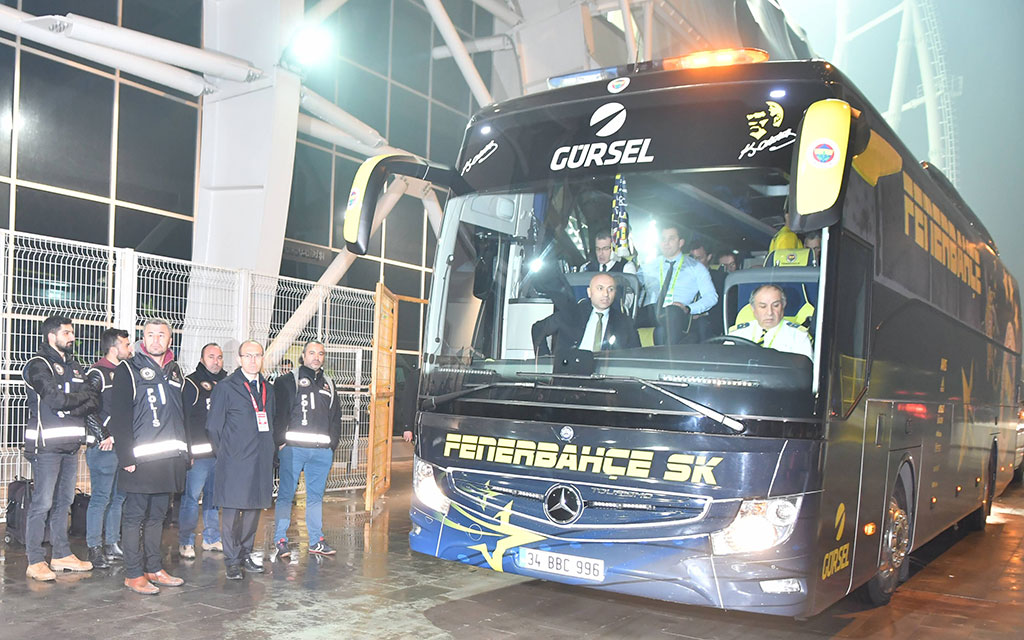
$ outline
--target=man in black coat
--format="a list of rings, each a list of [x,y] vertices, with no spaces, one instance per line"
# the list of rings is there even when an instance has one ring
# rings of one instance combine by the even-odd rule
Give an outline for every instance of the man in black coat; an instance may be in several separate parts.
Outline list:
[[[125,586],[138,593],[152,595],[159,592],[158,586],[181,586],[184,581],[167,573],[162,567],[161,542],[165,517],[173,493],[181,492],[184,487],[188,449],[181,396],[184,377],[170,349],[171,327],[166,321],[153,319],[144,324],[142,341],[134,356],[120,363],[114,373],[112,390],[109,430],[113,438],[119,466],[117,483],[126,495],[122,511],[122,543],[124,556]]]
[[[595,352],[605,350],[635,348],[641,346],[638,334],[632,320],[620,311],[615,303],[616,287],[614,278],[608,274],[598,273],[591,280],[587,290],[589,300],[578,302],[564,289],[550,292],[555,308],[555,313],[535,323],[532,331],[535,348],[539,355],[546,355],[546,336],[552,336],[552,349],[555,355],[561,357],[567,355],[573,349]]]
[[[264,569],[251,559],[261,509],[269,508],[272,502],[274,445],[273,422],[275,407],[274,395],[267,380],[260,373],[263,361],[263,347],[255,341],[245,341],[239,347],[239,368],[214,387],[207,422],[207,431],[216,454],[215,479],[213,500],[221,509],[221,532],[227,579],[243,579],[242,570],[259,573]]]

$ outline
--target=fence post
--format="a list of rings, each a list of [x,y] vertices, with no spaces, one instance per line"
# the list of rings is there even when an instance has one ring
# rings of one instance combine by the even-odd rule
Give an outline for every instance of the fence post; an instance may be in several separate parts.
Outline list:
[[[115,265],[113,322],[112,326],[124,328],[129,331],[133,342],[135,338],[135,330],[138,323],[137,312],[138,282],[137,278],[138,270],[138,258],[136,253],[133,249],[119,248],[114,250]]]
[[[238,271],[237,301],[236,305],[237,311],[237,322],[234,335],[237,342],[232,348],[234,350],[243,342],[251,338],[250,332],[251,308],[254,295],[252,273],[248,270],[242,270]]]

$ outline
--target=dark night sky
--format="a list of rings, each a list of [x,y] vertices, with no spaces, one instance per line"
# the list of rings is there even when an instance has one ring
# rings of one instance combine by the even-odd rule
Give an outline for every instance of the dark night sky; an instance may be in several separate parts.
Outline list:
[[[1001,256],[1020,283],[1024,285],[1024,163],[1017,155],[1024,147],[1024,72],[1021,68],[1020,34],[1024,29],[1024,3],[1020,0],[978,0],[969,3],[956,0],[934,0],[933,4],[943,39],[947,72],[963,88],[953,101],[957,124],[958,162],[957,188],[993,236]],[[887,106],[899,29],[899,16],[852,43],[841,67],[881,111]],[[816,53],[824,59],[831,59],[835,40],[835,2],[831,0],[779,0],[793,21],[804,28]],[[922,107],[906,118],[899,134],[920,160],[928,158]],[[848,28],[854,29],[900,3],[896,0],[847,0],[851,8]],[[916,70],[916,57],[912,57],[913,72],[908,76],[907,92],[914,96],[921,79]]]

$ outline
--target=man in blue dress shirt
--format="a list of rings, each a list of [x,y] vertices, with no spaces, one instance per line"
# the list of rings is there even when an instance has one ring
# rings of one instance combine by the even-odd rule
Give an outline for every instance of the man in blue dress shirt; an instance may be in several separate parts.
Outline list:
[[[718,296],[707,268],[695,259],[682,253],[685,242],[679,227],[668,223],[660,230],[659,254],[658,258],[644,265],[641,271],[646,291],[645,304],[637,314],[638,326],[654,327],[654,342],[659,345],[689,343],[696,341],[696,332],[690,332],[691,317],[705,313],[717,303]]]

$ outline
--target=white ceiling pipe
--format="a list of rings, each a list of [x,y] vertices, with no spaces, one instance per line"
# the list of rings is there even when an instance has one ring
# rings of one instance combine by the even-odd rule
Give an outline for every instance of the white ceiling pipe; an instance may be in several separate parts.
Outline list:
[[[510,39],[507,35],[496,35],[465,42],[466,51],[471,54],[486,51],[496,51],[513,49],[513,45]],[[431,51],[431,57],[436,60],[452,57],[450,49],[446,46],[436,46]]]
[[[326,142],[338,145],[367,157],[388,153],[409,153],[386,145],[376,146],[370,146],[353,137],[346,132],[328,123],[303,113],[299,113],[297,129],[300,132]]]
[[[214,91],[215,87],[209,84],[201,77],[176,67],[91,43],[70,39],[25,22],[36,16],[0,5],[0,30],[7,31],[21,37],[97,63],[113,67],[156,83],[195,96]]]
[[[465,78],[474,97],[480,107],[494,103],[490,94],[463,43],[455,27],[440,0],[424,0],[425,5],[441,35],[450,50],[457,65]]]
[[[523,21],[522,16],[508,8],[508,6],[501,0],[471,0],[476,4],[489,12],[497,19],[509,25],[515,25]]]
[[[205,50],[74,14],[64,16],[43,16],[29,20],[29,23],[76,40],[87,42],[131,53],[172,65],[239,82],[249,82],[262,77],[263,72],[244,60],[214,51]]]
[[[632,63],[637,62],[637,43],[635,35],[634,23],[629,0],[620,0],[620,8],[622,15],[624,32],[627,49],[627,62]]]
[[[305,87],[300,88],[300,107],[315,116],[333,125],[368,147],[380,147],[386,144],[386,140],[374,129],[325,98]]]

